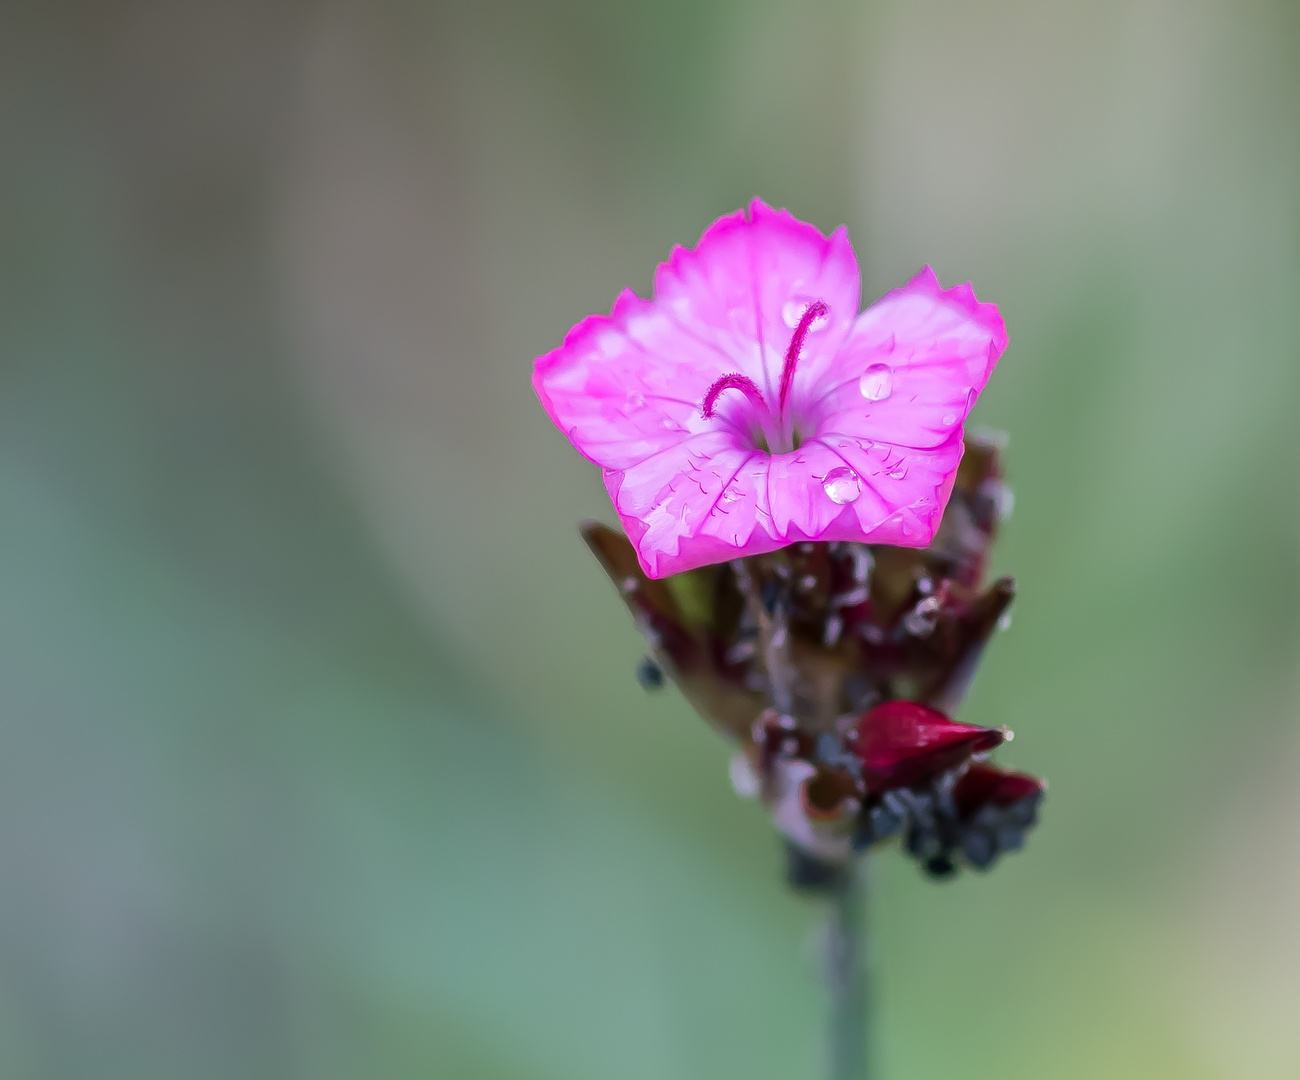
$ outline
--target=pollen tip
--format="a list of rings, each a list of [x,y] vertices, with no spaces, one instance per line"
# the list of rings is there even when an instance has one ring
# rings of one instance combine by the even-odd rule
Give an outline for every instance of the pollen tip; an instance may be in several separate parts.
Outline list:
[[[800,352],[805,338],[812,324],[816,319],[825,317],[829,312],[829,306],[819,298],[808,305],[793,332],[783,365],[779,394],[778,409],[784,411],[786,400],[792,384],[795,368],[800,358]]]
[[[766,409],[766,403],[760,391],[751,379],[741,373],[731,373],[720,377],[709,387],[701,404],[701,411],[704,418],[708,419],[713,417],[717,400],[723,391],[729,389],[739,390],[757,406]]]

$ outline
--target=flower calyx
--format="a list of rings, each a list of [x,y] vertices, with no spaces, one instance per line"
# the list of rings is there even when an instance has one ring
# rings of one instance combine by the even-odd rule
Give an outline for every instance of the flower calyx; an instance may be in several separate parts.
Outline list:
[[[932,877],[946,877],[962,866],[981,871],[1020,846],[1036,819],[1046,786],[1033,776],[999,769],[985,758],[1011,736],[1003,729],[964,724],[953,719],[992,634],[1005,625],[1015,586],[1009,577],[982,584],[988,551],[1010,502],[1001,474],[999,441],[970,434],[947,513],[932,545],[921,550],[845,542],[801,542],[776,551],[657,579],[646,576],[629,541],[617,531],[591,522],[582,534],[622,597],[664,677],[675,684],[699,713],[738,745],[731,778],[738,793],[761,800],[790,847],[788,879],[799,888],[834,887],[856,853],[893,839]]]

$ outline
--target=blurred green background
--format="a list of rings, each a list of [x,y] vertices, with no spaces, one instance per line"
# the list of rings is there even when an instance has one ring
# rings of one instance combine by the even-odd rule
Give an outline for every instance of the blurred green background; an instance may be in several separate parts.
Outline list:
[[[1288,0],[1091,0],[1063,3],[494,0],[445,7],[414,0],[8,0],[0,25],[0,1076],[26,1078],[424,1078],[554,1080],[816,1077],[822,1049],[815,906],[783,892],[777,843],[760,811],[729,790],[726,748],[672,692],[647,697],[632,679],[640,642],[573,525],[610,512],[598,477],[548,424],[529,387],[530,361],[627,284],[646,293],[656,261],[756,193],[827,229],[848,223],[871,300],[927,263],[1001,305],[1013,342],[974,418],[1012,433],[1008,467],[1019,498],[997,558],[1021,583],[1013,628],[995,642],[961,718],[1018,732],[1000,760],[1050,778],[1044,825],[996,874],[934,886],[892,853],[872,861],[879,1078],[1292,1078],[1300,1075],[1300,551],[1300,8]]]

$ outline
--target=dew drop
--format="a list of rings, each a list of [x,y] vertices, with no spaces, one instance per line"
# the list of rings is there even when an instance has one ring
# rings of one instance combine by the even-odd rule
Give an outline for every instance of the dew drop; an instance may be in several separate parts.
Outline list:
[[[905,463],[901,461],[887,471],[888,477],[895,480],[901,480],[905,478],[907,474],[907,467]]]
[[[858,384],[863,397],[870,401],[879,401],[887,399],[891,395],[893,388],[894,373],[892,368],[885,364],[872,364],[865,369]]]
[[[792,299],[784,304],[782,310],[782,319],[790,329],[796,329],[810,304],[816,301],[804,299]],[[828,322],[828,315],[822,315],[814,318],[810,324],[809,331],[814,332],[824,328]]]
[[[729,768],[730,779],[734,790],[741,798],[755,798],[761,791],[761,780],[744,754],[737,754],[732,758]]]
[[[956,417],[954,413],[945,413],[942,418],[942,423],[945,427],[953,425],[956,421]]]
[[[1015,495],[1013,490],[1005,484],[999,483],[997,488],[996,511],[999,520],[1005,520],[1011,516],[1015,503]]]
[[[729,648],[724,655],[726,661],[730,664],[739,664],[752,659],[756,652],[757,644],[754,639],[747,639],[736,643]]]
[[[829,471],[823,481],[823,488],[828,498],[841,505],[851,502],[858,498],[863,489],[862,481],[853,470],[845,466],[840,466]]]
[[[639,409],[645,406],[646,402],[644,395],[637,391],[632,391],[627,394],[626,399],[626,403],[629,409]]]
[[[843,628],[843,618],[836,614],[828,617],[825,622],[823,642],[826,647],[834,647],[839,641]]]

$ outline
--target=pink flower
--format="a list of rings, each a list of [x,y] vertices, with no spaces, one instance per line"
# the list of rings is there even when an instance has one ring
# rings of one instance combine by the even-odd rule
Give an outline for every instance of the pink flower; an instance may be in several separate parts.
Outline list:
[[[608,492],[647,576],[662,576],[807,540],[849,540],[924,548],[934,537],[962,455],[962,425],[1008,341],[996,305],[978,302],[969,284],[944,290],[929,267],[859,315],[859,270],[844,227],[829,236],[754,199],[749,208],[718,219],[693,250],[677,248],[656,274],[652,301],[624,290],[608,316],[592,315],[573,327],[562,346],[536,360],[533,384],[550,417],[582,454],[602,468]]]

